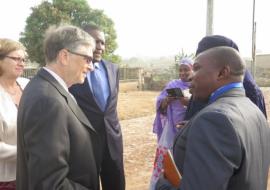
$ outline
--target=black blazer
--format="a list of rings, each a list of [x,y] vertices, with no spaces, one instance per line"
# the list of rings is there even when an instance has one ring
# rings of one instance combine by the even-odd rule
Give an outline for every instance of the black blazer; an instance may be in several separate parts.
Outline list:
[[[119,73],[118,66],[109,62],[102,60],[104,62],[105,70],[107,71],[107,75],[109,84],[110,94],[109,99],[108,97],[106,108],[104,112],[98,106],[90,88],[88,83],[88,79],[86,78],[83,84],[78,84],[74,85],[69,89],[76,99],[79,105],[91,123],[97,131],[102,133],[102,129],[104,129],[107,137],[107,142],[110,154],[113,160],[115,160],[121,165],[123,157],[123,148],[122,135],[117,113],[117,105],[119,86]]]
[[[96,165],[94,157],[91,139],[96,133],[86,117],[67,91],[56,81],[54,77],[42,68],[38,73],[29,83],[25,89],[22,96],[18,112],[18,145],[17,168],[17,185],[16,189],[21,190],[50,190],[61,189],[70,190],[77,189],[84,190],[89,189],[94,190],[98,189],[98,181]]]

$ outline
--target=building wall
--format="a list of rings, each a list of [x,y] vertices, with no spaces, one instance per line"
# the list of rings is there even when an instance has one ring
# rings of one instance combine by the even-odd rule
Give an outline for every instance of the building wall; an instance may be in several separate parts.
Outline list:
[[[270,68],[270,54],[260,54],[256,55],[256,66],[262,68],[268,68],[266,69]]]
[[[256,57],[256,75],[255,79],[258,85],[264,87],[269,87],[270,85],[270,54],[257,54]]]

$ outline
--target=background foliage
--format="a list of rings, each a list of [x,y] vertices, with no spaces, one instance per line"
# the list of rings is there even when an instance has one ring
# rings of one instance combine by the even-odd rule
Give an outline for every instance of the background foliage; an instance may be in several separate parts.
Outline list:
[[[108,17],[104,14],[102,10],[91,9],[86,0],[52,0],[52,3],[47,1],[43,1],[39,6],[33,7],[31,15],[27,18],[25,30],[21,34],[20,41],[24,44],[27,49],[30,61],[39,63],[41,66],[45,65],[45,61],[43,53],[42,44],[44,38],[44,34],[47,28],[51,25],[55,24],[66,23],[74,25],[80,27],[88,23],[93,23],[101,27],[105,33],[106,41],[106,50],[104,58],[115,63],[119,63],[121,59],[120,56],[116,55],[113,53],[117,47],[116,39],[117,37],[116,32],[114,28],[114,22]]]

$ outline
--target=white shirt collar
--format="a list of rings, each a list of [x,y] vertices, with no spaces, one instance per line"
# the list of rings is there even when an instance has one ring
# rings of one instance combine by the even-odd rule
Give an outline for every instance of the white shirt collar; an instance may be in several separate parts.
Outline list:
[[[98,68],[99,70],[100,66],[99,62],[95,62],[94,64],[94,68]]]
[[[53,71],[46,67],[43,67],[43,69],[44,69],[50,73],[59,83],[65,90],[69,93],[67,84],[66,84],[62,78],[57,74]]]

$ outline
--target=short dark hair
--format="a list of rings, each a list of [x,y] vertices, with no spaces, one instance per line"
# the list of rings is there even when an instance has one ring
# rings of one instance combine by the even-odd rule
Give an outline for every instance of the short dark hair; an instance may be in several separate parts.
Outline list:
[[[102,28],[97,25],[93,23],[89,23],[91,24],[86,24],[82,26],[82,29],[87,32],[89,33],[89,32],[94,30],[101,31],[102,31]]]

